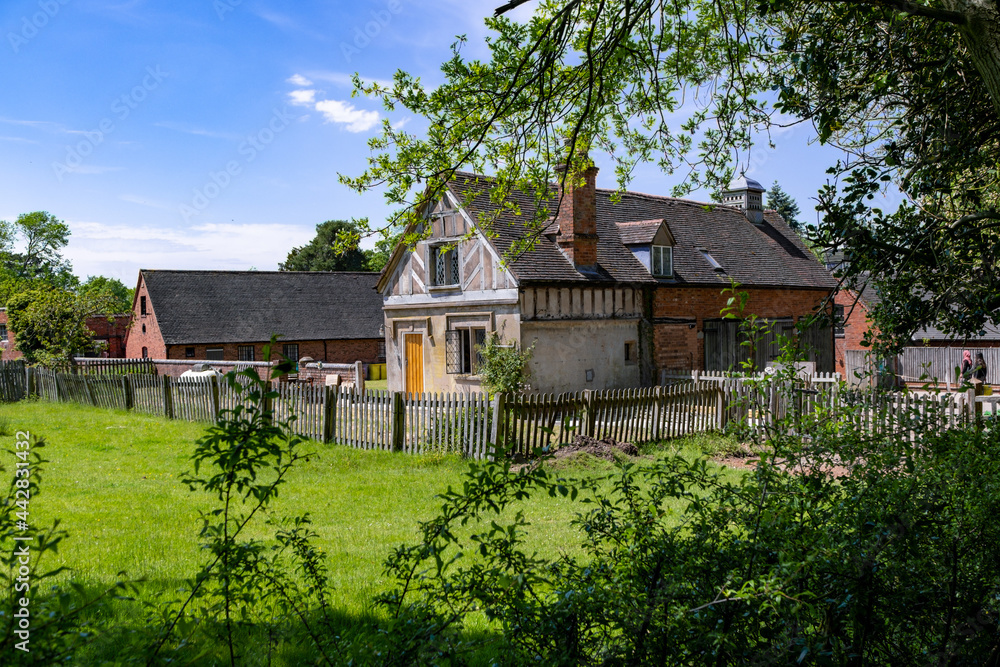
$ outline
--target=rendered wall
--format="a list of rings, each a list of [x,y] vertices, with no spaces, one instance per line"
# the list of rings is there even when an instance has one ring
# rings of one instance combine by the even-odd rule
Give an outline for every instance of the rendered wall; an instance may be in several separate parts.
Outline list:
[[[531,361],[529,382],[531,391],[546,393],[572,392],[588,389],[596,390],[637,387],[641,384],[639,362],[625,362],[625,341],[639,341],[638,319],[617,319],[612,320],[537,321],[521,323],[521,340],[525,348],[534,345]],[[587,381],[586,370],[593,370],[593,380]]]

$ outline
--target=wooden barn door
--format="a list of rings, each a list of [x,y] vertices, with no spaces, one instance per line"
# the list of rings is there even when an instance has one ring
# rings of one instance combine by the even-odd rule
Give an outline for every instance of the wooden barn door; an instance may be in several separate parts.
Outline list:
[[[423,392],[423,363],[422,334],[405,334],[405,359],[406,391],[411,394],[418,394]]]

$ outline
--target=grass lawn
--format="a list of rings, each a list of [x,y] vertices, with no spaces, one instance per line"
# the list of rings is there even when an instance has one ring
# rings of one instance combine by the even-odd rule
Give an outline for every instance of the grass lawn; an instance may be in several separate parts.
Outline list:
[[[0,406],[0,426],[6,426],[8,445],[13,446],[13,430],[28,431],[47,440],[42,493],[31,500],[31,521],[37,525],[59,518],[70,537],[47,564],[71,567],[66,577],[87,584],[112,584],[123,570],[127,579],[146,579],[142,594],[151,600],[157,592],[179,588],[183,580],[194,575],[207,556],[199,549],[200,513],[212,509],[214,499],[202,492],[191,492],[179,479],[192,468],[188,460],[204,425],[72,405],[27,402]],[[394,546],[415,541],[417,521],[432,517],[441,503],[434,496],[451,485],[460,485],[469,464],[458,457],[417,456],[311,443],[316,456],[296,469],[271,509],[275,515],[311,514],[320,547],[327,553],[335,591],[332,606],[355,618],[372,612],[371,598],[391,585],[382,574],[382,562]],[[565,498],[534,497],[524,508],[532,526],[529,543],[541,553],[571,552],[579,536],[570,521],[580,507]],[[574,475],[591,476],[608,473],[610,463],[569,467]],[[703,438],[679,450],[685,456],[699,456],[712,440]],[[272,534],[260,521],[249,536],[264,538]],[[671,455],[675,448],[665,447],[656,455]],[[2,463],[8,471],[13,467],[13,459]]]

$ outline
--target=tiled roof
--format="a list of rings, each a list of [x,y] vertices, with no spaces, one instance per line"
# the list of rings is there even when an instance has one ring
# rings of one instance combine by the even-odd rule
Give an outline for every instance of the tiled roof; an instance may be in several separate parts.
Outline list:
[[[662,219],[624,222],[618,222],[617,225],[622,242],[626,245],[651,244],[657,232],[663,223]]]
[[[557,243],[544,234],[540,234],[537,246],[517,259],[510,268],[518,282],[544,281],[548,282],[647,283],[655,282],[647,270],[623,244],[613,220],[598,215],[597,225],[598,245],[597,251],[598,271],[594,274],[580,273],[558,247]],[[492,227],[496,235],[492,241],[500,253],[506,253],[514,242],[525,235],[524,220],[532,217],[535,207],[532,196],[517,191],[510,199],[521,208],[522,214],[517,216],[505,211]],[[461,202],[469,193],[476,193],[476,197],[467,211],[474,221],[482,214],[491,215],[499,208],[489,200],[490,178],[461,172],[448,184]],[[550,210],[554,212],[557,195],[553,185]],[[545,232],[559,231],[551,223]]]
[[[719,204],[707,204],[674,198],[626,192],[618,203],[612,203],[613,190],[597,189],[598,262],[606,279],[627,282],[650,282],[651,276],[624,245],[618,222],[666,221],[676,243],[674,250],[674,283],[719,286],[729,284],[729,277],[746,286],[766,286],[831,290],[836,287],[836,281],[776,212],[766,211],[761,225],[754,225],[737,209]],[[581,281],[590,279],[577,271],[549,237],[541,235],[537,247],[514,261],[512,269],[518,281]],[[531,218],[535,208],[532,196],[516,192],[511,199],[522,209],[519,217],[506,212],[494,224],[495,244],[500,252],[505,252],[524,231],[523,220]],[[495,213],[497,206],[489,201],[488,191],[491,181],[488,177],[461,173],[449,184],[461,202],[468,193],[477,193],[468,211],[474,221],[479,213]],[[722,265],[724,272],[716,272],[698,248],[703,248]],[[557,192],[554,185],[549,209],[554,212]]]
[[[165,343],[169,345],[207,343],[262,342],[277,334],[290,341],[380,338],[379,329],[383,322],[381,297],[374,289],[378,274],[365,272],[298,272],[141,270],[142,276]]]

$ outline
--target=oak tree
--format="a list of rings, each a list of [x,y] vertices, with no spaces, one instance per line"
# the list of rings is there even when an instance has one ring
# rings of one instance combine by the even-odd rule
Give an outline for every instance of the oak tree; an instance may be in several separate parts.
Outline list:
[[[1000,311],[998,166],[1000,159],[1000,17],[996,4],[982,0],[758,0],[676,0],[549,0],[538,4],[529,20],[515,22],[507,13],[526,0],[512,0],[487,19],[489,58],[480,60],[463,55],[464,37],[456,40],[451,58],[442,65],[443,82],[432,87],[408,72],[397,72],[391,86],[354,80],[358,92],[379,97],[388,110],[404,109],[427,119],[426,130],[418,135],[385,122],[366,172],[340,179],[360,192],[381,187],[399,211],[389,224],[419,221],[423,204],[440,196],[447,180],[460,168],[494,175],[488,195],[499,204],[481,224],[486,231],[503,211],[520,212],[507,195],[519,188],[543,204],[526,224],[527,236],[510,251],[516,254],[531,246],[553,212],[548,183],[582,171],[588,160],[586,150],[602,151],[614,162],[618,186],[625,189],[638,165],[652,164],[677,177],[677,196],[702,187],[718,192],[776,126],[809,123],[820,142],[843,148],[845,158],[830,166],[830,182],[818,193],[823,220],[813,239],[827,248],[847,251],[852,259],[842,275],[846,282],[873,275],[882,282],[883,300],[874,313],[898,343],[919,327],[933,322],[956,333],[973,333]],[[885,195],[899,201],[881,205]]]

